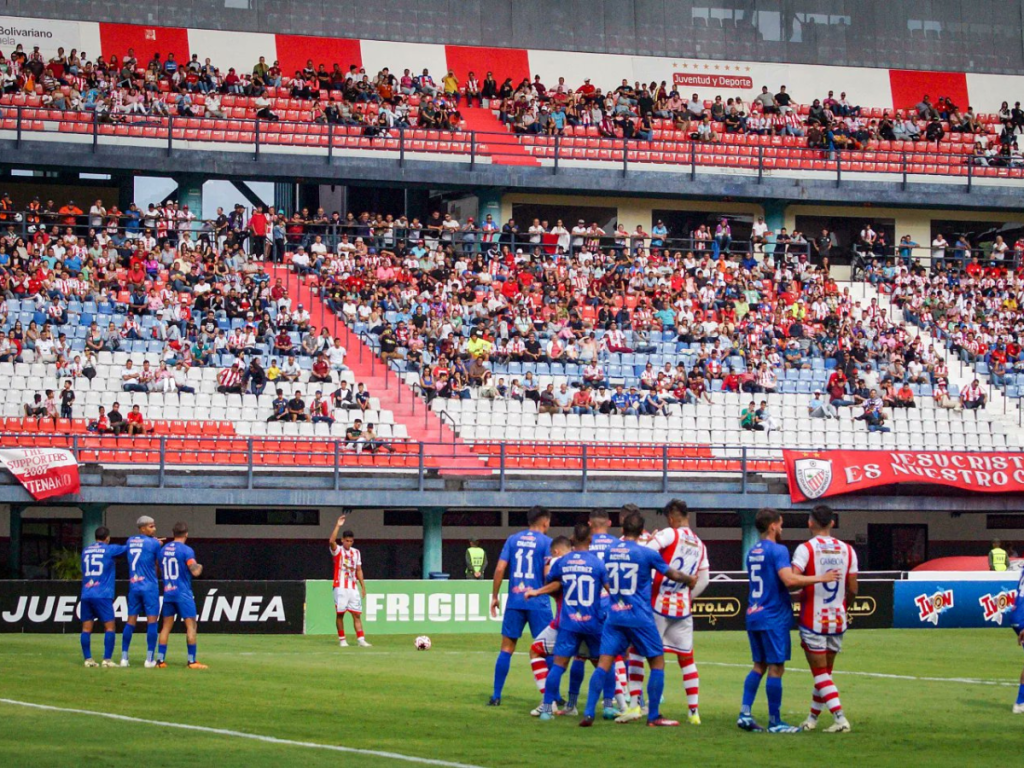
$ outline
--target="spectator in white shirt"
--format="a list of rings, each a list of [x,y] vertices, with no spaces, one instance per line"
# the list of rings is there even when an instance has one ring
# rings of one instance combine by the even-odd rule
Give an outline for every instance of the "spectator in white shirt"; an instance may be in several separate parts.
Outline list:
[[[985,407],[987,400],[987,396],[978,379],[974,379],[971,384],[962,391],[960,399],[962,407],[968,410],[976,409]]]
[[[340,371],[346,369],[344,362],[347,352],[345,348],[342,344],[340,338],[335,338],[333,346],[328,349],[327,354],[331,369]]]

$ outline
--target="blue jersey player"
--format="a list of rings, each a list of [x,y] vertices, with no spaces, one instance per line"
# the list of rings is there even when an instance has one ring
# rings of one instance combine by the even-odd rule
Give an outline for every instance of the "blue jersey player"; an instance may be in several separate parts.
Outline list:
[[[590,548],[603,562],[606,550],[620,541],[608,532],[611,524],[609,512],[603,509],[593,509],[589,515],[589,526],[591,531]],[[578,714],[576,707],[585,673],[585,660],[577,656],[571,665],[569,675],[569,685],[566,708],[558,714],[573,716]],[[611,674],[607,676],[605,694],[606,705],[611,703],[611,699],[616,696],[616,676]],[[609,604],[608,591],[602,590],[600,597],[603,613],[607,615]],[[625,696],[619,693],[618,702],[620,711],[625,708]],[[617,662],[617,668],[622,662]]]
[[[623,539],[605,552],[604,562],[607,572],[610,607],[602,632],[600,659],[590,682],[587,704],[579,726],[588,727],[593,724],[597,703],[605,688],[606,679],[617,657],[622,655],[630,646],[647,659],[651,670],[648,686],[648,726],[677,726],[679,722],[661,717],[660,704],[664,687],[664,649],[655,621],[651,603],[652,571],[656,570],[667,578],[692,587],[696,582],[696,577],[671,568],[657,552],[637,543],[645,528],[644,518],[638,513],[632,512],[626,515],[622,523]]]
[[[169,636],[177,615],[185,622],[189,669],[207,669],[207,665],[199,663],[196,656],[197,612],[191,581],[202,574],[202,566],[197,563],[194,551],[186,543],[188,536],[188,525],[182,521],[173,526],[173,540],[162,547],[160,557],[164,586],[164,599],[161,611],[163,619],[158,641],[157,667],[163,668],[167,666],[165,659]]]
[[[129,573],[128,616],[122,635],[122,667],[129,667],[129,649],[138,617],[144,614],[147,622],[147,651],[145,667],[152,668],[156,666],[155,656],[158,638],[159,626],[160,599],[157,567],[162,545],[160,540],[155,538],[156,526],[154,519],[145,515],[138,518],[137,523],[139,534],[131,537],[126,542]]]
[[[586,522],[575,526],[573,541],[574,551],[554,562],[548,574],[548,583],[544,588],[527,590],[524,596],[528,599],[561,591],[562,598],[553,664],[547,676],[540,718],[548,722],[554,718],[553,705],[557,700],[561,678],[571,659],[584,652],[590,658],[595,659],[599,656],[605,611],[602,607],[601,594],[607,582],[607,573],[602,560],[591,551],[591,528]]]
[[[769,733],[796,733],[802,730],[781,720],[782,680],[785,664],[791,657],[791,630],[793,616],[789,590],[818,583],[835,582],[841,577],[838,570],[812,576],[798,575],[793,571],[788,550],[779,543],[783,525],[782,513],[774,509],[765,508],[758,511],[754,522],[761,538],[748,554],[746,562],[749,581],[749,596],[746,614],[746,625],[754,667],[745,680],[741,711],[736,725],[743,730],[758,732],[765,731],[753,718],[751,710],[762,678],[767,670],[766,694],[769,710]]]
[[[1022,571],[1018,585],[1015,605],[1010,615],[1010,624],[1017,636],[1017,642],[1024,647],[1024,571]],[[1012,710],[1014,714],[1024,714],[1024,669],[1020,677],[1020,685],[1016,702]]]
[[[541,506],[533,506],[527,514],[528,529],[509,537],[503,547],[495,570],[490,610],[493,617],[497,617],[500,590],[506,571],[511,563],[512,571],[509,578],[509,592],[503,617],[501,648],[495,665],[493,693],[488,705],[498,707],[517,641],[522,635],[524,627],[529,624],[532,637],[536,638],[552,620],[550,600],[526,600],[525,593],[530,589],[538,589],[544,586],[544,569],[550,554],[551,540],[546,533],[550,525],[550,511]]]
[[[85,667],[96,667],[101,666],[92,658],[91,639],[94,623],[99,620],[104,626],[104,651],[102,666],[106,668],[118,666],[112,659],[116,636],[113,604],[115,583],[115,558],[123,554],[126,549],[124,545],[110,544],[110,531],[106,526],[100,526],[94,531],[96,542],[83,549],[81,561],[83,575],[81,592],[80,617],[82,622],[81,643]]]

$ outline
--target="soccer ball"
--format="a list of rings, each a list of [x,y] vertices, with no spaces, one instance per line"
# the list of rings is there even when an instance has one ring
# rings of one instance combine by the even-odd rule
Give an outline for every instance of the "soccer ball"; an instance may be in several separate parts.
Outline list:
[[[417,650],[425,651],[430,649],[432,644],[430,638],[426,636],[418,636],[415,640],[415,646]]]

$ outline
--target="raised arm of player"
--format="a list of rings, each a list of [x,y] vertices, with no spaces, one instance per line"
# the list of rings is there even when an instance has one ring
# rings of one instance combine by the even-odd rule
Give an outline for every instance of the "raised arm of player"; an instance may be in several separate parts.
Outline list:
[[[798,573],[789,565],[778,570],[778,575],[787,589],[801,588],[819,583],[832,583],[838,581],[841,577],[840,572],[836,570],[831,570],[821,575],[807,576]]]
[[[337,520],[330,537],[329,543],[332,550],[336,547],[336,543],[339,533],[347,518],[347,515],[341,515]]]
[[[490,603],[490,612],[492,617],[496,618],[498,614],[498,608],[500,603],[499,594],[508,564],[507,560],[499,559],[495,568],[492,586],[492,595]]]

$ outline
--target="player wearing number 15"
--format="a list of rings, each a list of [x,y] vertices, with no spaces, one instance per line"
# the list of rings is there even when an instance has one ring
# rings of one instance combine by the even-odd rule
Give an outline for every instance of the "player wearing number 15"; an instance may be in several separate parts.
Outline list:
[[[552,620],[550,599],[526,600],[525,593],[531,589],[539,589],[544,586],[544,569],[550,554],[551,540],[546,533],[550,525],[550,512],[543,506],[533,506],[527,514],[528,530],[513,535],[505,542],[494,572],[490,612],[493,617],[497,616],[499,605],[499,595],[506,571],[510,563],[513,569],[509,579],[509,590],[502,623],[502,638],[500,651],[495,666],[493,691],[489,706],[499,706],[503,689],[517,641],[522,635],[525,626],[529,624],[531,636],[536,639]]]
[[[602,632],[600,656],[597,669],[591,677],[586,708],[579,726],[588,727],[593,724],[598,700],[604,691],[606,679],[616,659],[631,646],[648,661],[651,670],[648,686],[648,726],[677,726],[679,722],[660,717],[660,704],[664,688],[664,647],[654,617],[651,600],[652,570],[691,589],[696,583],[696,577],[671,567],[656,550],[640,545],[637,540],[643,533],[646,523],[640,514],[632,512],[626,515],[622,523],[623,539],[606,550],[604,560],[607,571],[610,606]]]
[[[110,545],[110,532],[104,525],[95,530],[95,542],[83,550],[81,563],[83,576],[81,589],[80,616],[82,621],[81,644],[86,668],[101,666],[92,658],[91,639],[94,622],[99,621],[104,625],[104,651],[102,667],[117,667],[112,660],[116,636],[113,604],[115,569],[114,559],[126,551],[125,545]]]
[[[788,590],[824,582],[835,583],[840,575],[835,569],[816,575],[798,575],[792,571],[788,550],[780,542],[784,519],[777,510],[765,508],[758,511],[754,522],[762,538],[751,549],[747,556],[747,570],[749,581],[749,597],[746,615],[746,624],[754,667],[745,680],[741,711],[736,725],[743,730],[758,732],[765,730],[754,720],[751,710],[762,678],[767,671],[766,693],[770,718],[768,732],[773,733],[798,733],[800,729],[781,720],[782,684],[785,663],[790,659],[791,645],[792,606]]]
[[[164,584],[164,600],[161,612],[163,619],[158,642],[157,667],[163,668],[167,666],[165,659],[168,640],[176,616],[181,617],[185,623],[188,660],[188,669],[207,669],[206,665],[199,663],[196,656],[197,624],[197,612],[192,587],[192,578],[202,575],[202,566],[197,563],[194,551],[186,543],[188,536],[188,525],[181,521],[173,526],[173,540],[165,545],[161,551],[161,567]]]

